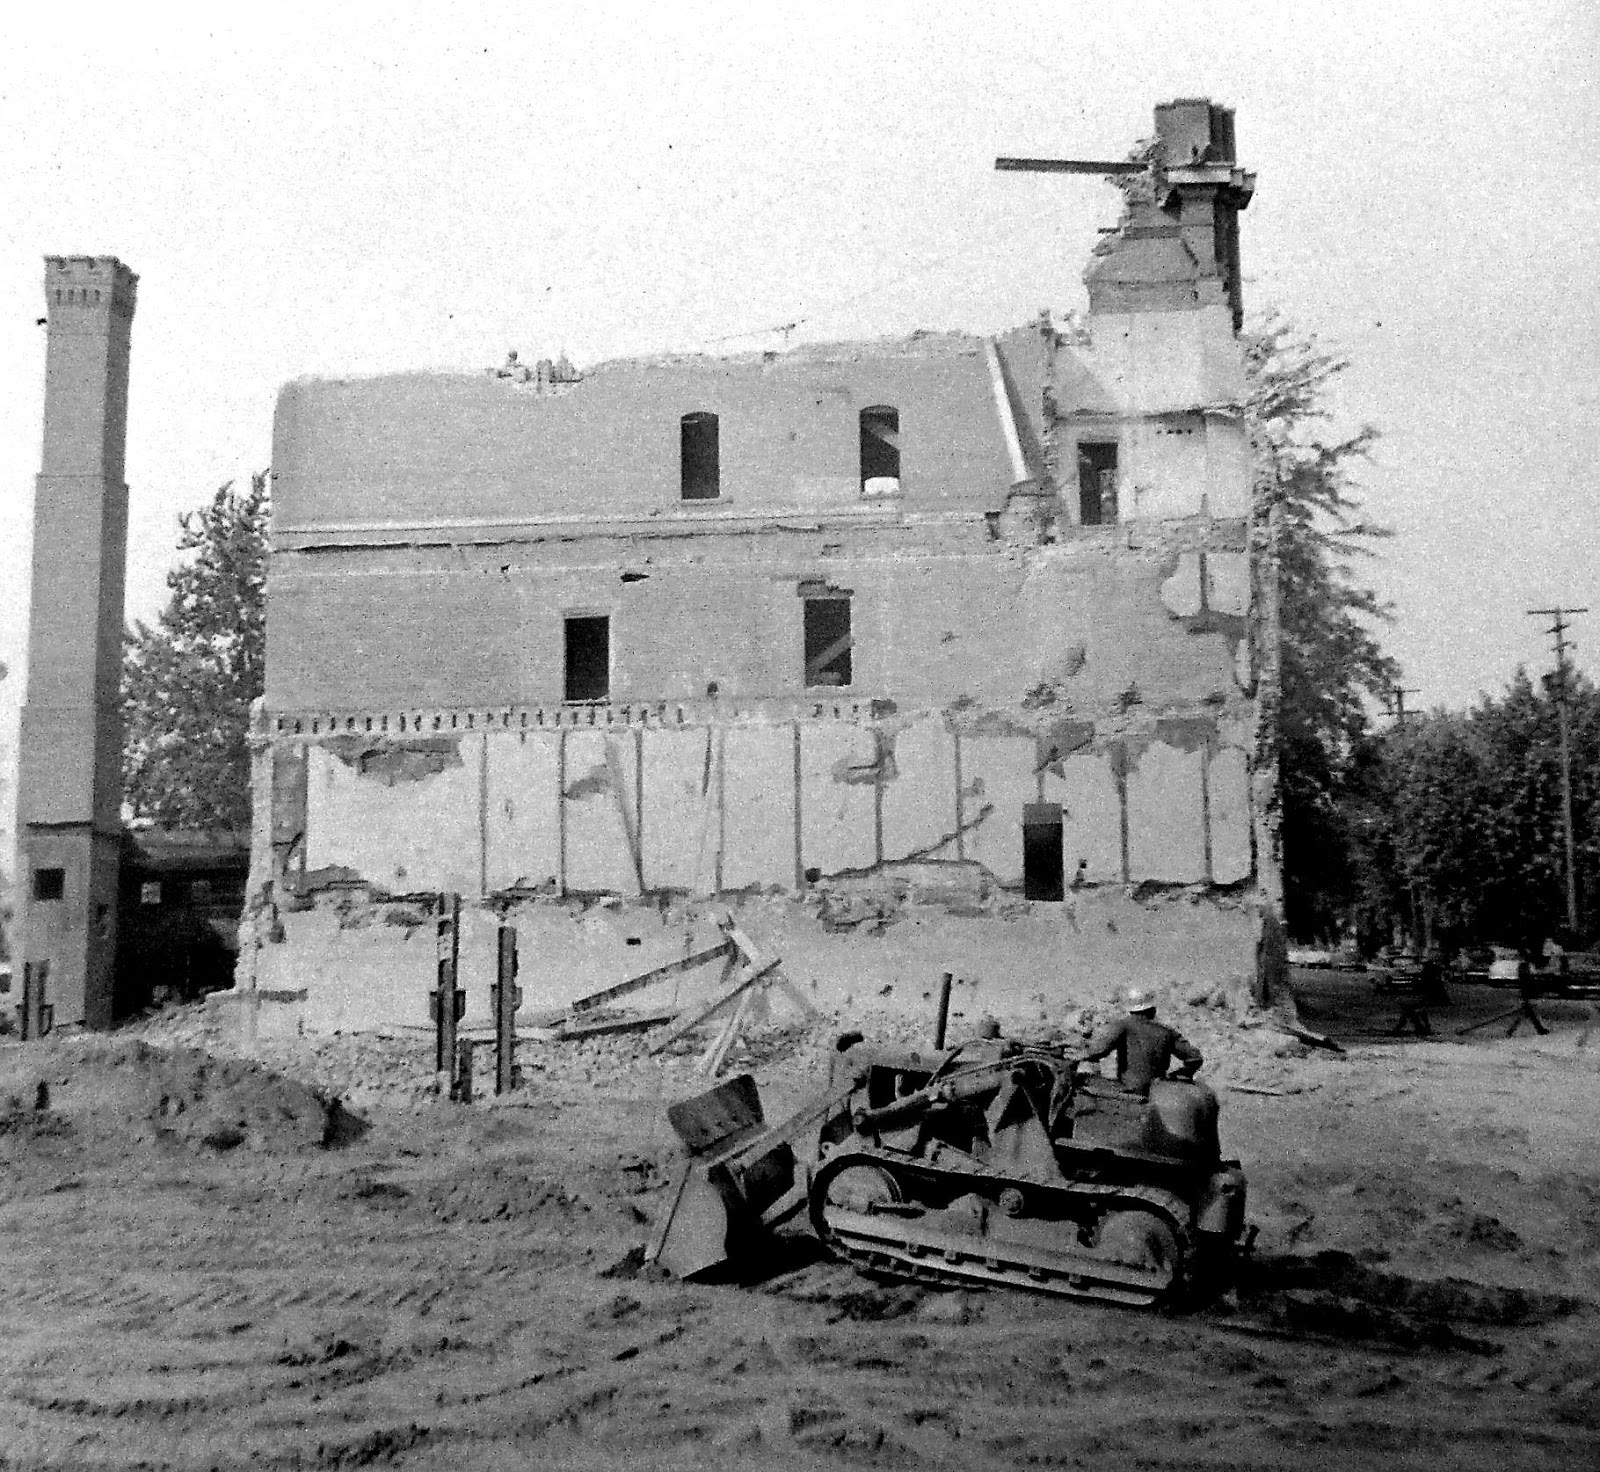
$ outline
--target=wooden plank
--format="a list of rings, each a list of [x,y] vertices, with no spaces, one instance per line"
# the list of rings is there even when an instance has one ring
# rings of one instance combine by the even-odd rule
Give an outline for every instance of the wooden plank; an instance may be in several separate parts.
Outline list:
[[[654,968],[615,985],[587,995],[572,1002],[566,1010],[574,1015],[589,1011],[681,972],[689,970],[721,955],[731,954],[733,948],[732,941],[725,941]]]
[[[561,1027],[552,1033],[555,1041],[569,1041],[608,1034],[641,1031],[673,1021],[679,1015],[675,1009],[664,1009],[658,1011]]]
[[[730,911],[719,926],[749,966],[758,967],[763,964],[761,953],[755,944],[734,920]]]
[[[819,677],[832,662],[845,652],[853,649],[853,635],[847,634],[835,640],[811,659],[806,660],[804,682],[809,689],[817,686]]]
[[[1148,165],[1125,160],[1115,161],[1069,160],[1001,156],[996,158],[995,167],[997,171],[1016,171],[1077,174],[1095,176],[1117,176],[1143,173],[1147,171]]]
[[[753,985],[745,989],[726,1026],[700,1065],[700,1071],[713,1078],[717,1075],[730,1049],[739,1036],[760,989]]]
[[[762,964],[759,950],[749,936],[739,927],[730,914],[721,927],[748,965],[757,966]],[[773,976],[771,985],[784,993],[804,1016],[815,1020],[823,1016],[818,1008],[807,999],[787,976],[780,971]]]
[[[707,1021],[740,998],[746,990],[757,983],[779,963],[775,960],[758,970],[750,972],[733,987],[686,1020],[674,1026],[669,1033],[654,1043],[649,1050],[652,1054],[660,1051]]]

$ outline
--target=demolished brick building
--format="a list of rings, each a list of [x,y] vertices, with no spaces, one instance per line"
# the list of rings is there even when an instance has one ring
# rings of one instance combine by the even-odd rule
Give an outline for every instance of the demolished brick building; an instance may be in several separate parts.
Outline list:
[[[811,903],[869,888],[949,911],[986,942],[1032,905],[1072,921],[1033,934],[1040,968],[1070,973],[1084,917],[1106,908],[1093,956],[1123,940],[1131,955],[1165,919],[1117,923],[1139,897],[1179,894],[1212,914],[1235,978],[1254,978],[1277,930],[1272,733],[1276,624],[1252,503],[1239,318],[1237,219],[1254,181],[1234,163],[1231,113],[1201,101],[1159,107],[1152,168],[1088,266],[1089,313],[1065,326],[1046,318],[995,337],[942,333],[726,358],[681,355],[599,365],[295,382],[282,391],[276,421],[266,700],[257,721],[256,830],[240,988],[304,1028],[425,1022],[435,959],[422,896],[459,892],[483,945],[504,912],[522,928],[526,985],[578,989],[690,944],[715,898],[762,892]],[[463,968],[470,1017],[484,1007],[493,963]],[[598,956],[591,925],[598,907],[612,928]]]

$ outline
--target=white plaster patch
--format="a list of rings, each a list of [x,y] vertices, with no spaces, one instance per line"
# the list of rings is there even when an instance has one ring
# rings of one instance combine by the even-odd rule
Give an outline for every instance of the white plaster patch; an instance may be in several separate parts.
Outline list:
[[[648,729],[643,732],[644,862],[647,889],[669,888],[701,893],[714,892],[716,847],[718,840],[718,781],[715,734],[711,729],[669,730]]]
[[[1207,603],[1212,610],[1218,613],[1241,616],[1247,613],[1250,601],[1250,580],[1247,556],[1242,552],[1211,552],[1206,555],[1206,575]]]
[[[1206,416],[1206,455],[1205,474],[1209,512],[1213,517],[1228,518],[1249,516],[1253,471],[1248,440],[1244,428],[1242,416],[1230,414]]]
[[[730,727],[725,734],[725,848],[722,865],[724,888],[734,889],[759,885],[792,887],[795,881],[793,729],[786,727]]]
[[[566,883],[570,891],[636,894],[640,890],[631,846],[637,829],[637,767],[634,732],[575,731],[567,733],[565,767]]]
[[[1127,779],[1130,879],[1197,883],[1205,878],[1203,816],[1200,749],[1189,753],[1161,742],[1152,742],[1130,768]]]
[[[1004,885],[1022,884],[1024,806],[1037,799],[1038,785],[1034,772],[1035,742],[1025,737],[964,737],[962,743],[963,795],[963,817],[968,826],[965,843],[967,857],[985,865]]]
[[[1234,675],[1235,683],[1242,692],[1248,695],[1253,695],[1255,691],[1255,674],[1253,666],[1253,652],[1251,639],[1240,639],[1235,650],[1234,665]]]
[[[433,924],[407,927],[375,923],[347,930],[340,927],[338,915],[328,909],[283,915],[286,943],[265,947],[261,958],[267,963],[257,984],[262,988],[306,989],[303,1017],[306,1028],[313,1031],[361,1030],[399,1023],[427,1027],[429,993],[436,985],[437,951]]]
[[[1231,884],[1250,877],[1252,864],[1251,825],[1248,761],[1245,751],[1232,747],[1223,747],[1213,752],[1208,772],[1213,878],[1217,884]]]
[[[817,724],[802,726],[801,763],[802,865],[827,874],[872,867],[877,858],[874,785],[870,778],[876,751],[872,730],[845,724]],[[843,780],[846,771],[860,773],[862,780]]]
[[[941,719],[927,718],[899,732],[894,739],[896,777],[883,786],[883,849],[885,861],[903,860],[914,854],[940,858],[955,858],[956,801],[955,796],[954,740]]]
[[[1120,519],[1161,520],[1191,517],[1201,513],[1203,500],[1209,505],[1205,428],[1199,415],[1171,415],[1129,427],[1130,455],[1125,477],[1138,488],[1131,504],[1124,506]]]
[[[553,731],[522,734],[500,733],[488,738],[487,839],[487,881],[490,892],[518,884],[530,886],[556,882],[560,868],[558,802],[559,738]]]
[[[1070,886],[1081,862],[1086,865],[1083,879],[1091,884],[1121,881],[1121,822],[1120,799],[1110,763],[1104,756],[1089,753],[1070,756],[1063,763],[1064,779],[1047,773],[1045,800],[1061,802],[1064,810],[1063,833],[1064,878]]]
[[[1200,554],[1192,551],[1179,553],[1176,570],[1160,585],[1162,602],[1169,612],[1180,618],[1194,617],[1200,612],[1202,605],[1200,573]]]
[[[1074,357],[1115,396],[1116,407],[1128,414],[1172,412],[1201,405],[1243,402],[1246,391],[1241,354],[1226,305],[1181,312],[1101,313],[1091,318],[1092,343],[1074,346]]]
[[[460,743],[461,764],[412,781],[381,782],[364,776],[321,746],[310,746],[307,791],[307,868],[347,867],[374,885],[395,892],[455,892],[476,896],[480,879],[480,843],[478,805],[481,743],[469,736]]]

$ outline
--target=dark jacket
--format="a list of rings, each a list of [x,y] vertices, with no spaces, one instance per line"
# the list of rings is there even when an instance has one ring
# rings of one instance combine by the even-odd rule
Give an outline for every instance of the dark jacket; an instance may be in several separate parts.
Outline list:
[[[1099,1029],[1091,1039],[1084,1057],[1091,1062],[1116,1051],[1118,1081],[1124,1091],[1146,1097],[1152,1082],[1165,1076],[1173,1058],[1177,1057],[1185,1066],[1183,1072],[1191,1076],[1202,1066],[1203,1058],[1200,1052],[1174,1029],[1143,1015],[1129,1014],[1120,1017]]]

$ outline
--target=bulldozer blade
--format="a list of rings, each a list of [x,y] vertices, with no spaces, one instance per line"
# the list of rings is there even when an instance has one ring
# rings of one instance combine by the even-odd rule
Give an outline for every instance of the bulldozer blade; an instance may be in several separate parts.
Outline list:
[[[854,1085],[838,1088],[808,1102],[778,1126],[766,1125],[755,1079],[746,1073],[669,1107],[668,1118],[688,1154],[675,1175],[666,1212],[645,1258],[680,1278],[705,1273],[729,1261],[758,1255],[772,1228],[805,1205],[809,1178],[805,1163],[816,1160],[818,1125],[848,1100]]]
[[[669,1122],[690,1155],[701,1156],[718,1151],[754,1135],[765,1122],[756,1082],[750,1074],[741,1074],[703,1093],[673,1104],[667,1110]]]
[[[646,1259],[681,1279],[688,1279],[729,1262],[732,1214],[724,1191],[713,1178],[714,1169],[692,1158],[683,1162],[672,1189],[670,1206],[646,1254]]]

